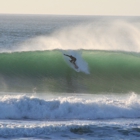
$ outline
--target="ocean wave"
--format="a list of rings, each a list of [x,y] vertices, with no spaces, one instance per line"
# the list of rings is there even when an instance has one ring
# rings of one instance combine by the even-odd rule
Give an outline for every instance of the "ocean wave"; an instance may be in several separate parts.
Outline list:
[[[70,139],[79,139],[79,138],[92,140],[93,138],[97,140],[101,139],[106,139],[111,140],[113,136],[114,137],[126,139],[139,139],[139,132],[140,128],[138,127],[140,123],[139,122],[137,118],[136,120],[130,119],[113,119],[115,120],[101,121],[84,121],[78,120],[71,121],[73,120],[67,121],[32,121],[28,121],[10,120],[0,121],[0,137],[6,139],[4,138],[11,139],[17,139],[21,138],[26,139],[52,139],[56,140],[61,139],[61,140]],[[100,132],[104,132],[103,134]]]
[[[37,92],[61,92],[92,93],[107,92],[107,93],[111,92],[118,93],[126,93],[132,91],[137,92],[135,93],[140,93],[140,85],[139,87],[140,79],[140,63],[139,59],[140,55],[139,53],[130,53],[115,51],[116,52],[110,51],[101,51],[81,50],[77,51],[67,50],[55,50],[51,51],[44,51],[26,52],[4,53],[0,54],[0,66],[1,64],[0,73],[0,85],[1,91],[10,92],[33,92],[35,88]],[[63,52],[70,55],[74,55],[77,59],[76,63],[79,67],[78,72],[69,64],[69,58],[64,58]]]
[[[10,96],[11,95],[4,96],[0,98],[0,119],[19,119],[46,120],[62,120],[66,119],[71,120],[75,119],[79,120],[81,119],[88,120],[105,119],[126,118],[139,118],[140,116],[140,102],[136,94],[133,93],[132,95],[126,98],[126,96],[124,99],[120,99],[116,96],[118,98],[110,98],[106,97],[102,98],[101,96],[95,99],[85,99],[71,96],[67,97],[58,97],[55,99],[50,99],[46,100],[31,96],[20,95]]]

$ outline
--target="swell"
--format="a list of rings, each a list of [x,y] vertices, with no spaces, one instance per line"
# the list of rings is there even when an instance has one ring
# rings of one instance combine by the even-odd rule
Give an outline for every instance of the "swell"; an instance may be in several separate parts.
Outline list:
[[[87,93],[108,92],[128,92],[133,91],[139,93],[140,89],[139,85],[140,81],[140,54],[138,53],[123,52],[101,51],[81,50],[77,51],[87,63],[91,74],[86,74],[81,72],[77,72],[66,64],[63,55],[62,50],[54,50],[52,51],[44,51],[26,52],[4,53],[0,53],[0,79],[1,87],[2,91],[8,90],[17,91],[27,91],[32,92],[34,88],[39,92],[83,92]]]
[[[62,62],[62,56],[58,54],[60,53],[56,51],[52,52],[52,51],[41,52],[37,51],[39,52],[26,52],[12,53],[8,53],[0,54],[1,59],[0,64],[1,64],[1,68],[0,73],[5,75],[12,76],[22,76],[37,77],[42,76],[42,77],[46,76],[50,76],[54,74],[54,76],[59,75],[60,75],[62,69],[61,68],[64,62]],[[56,68],[60,70],[56,72],[55,73]]]
[[[49,76],[55,77],[57,76],[62,77],[63,75],[69,67],[66,64],[64,60],[62,51],[60,50],[56,50],[52,51],[44,51],[26,52],[6,53],[4,53],[0,54],[0,66],[1,64],[0,74],[4,75],[4,74],[12,76],[18,75],[23,76],[31,76],[38,77],[40,74],[42,77]],[[113,75],[116,76],[122,76],[124,75],[128,77],[134,77],[139,75],[140,65],[140,54],[138,53],[117,52],[109,51],[90,51],[79,50],[79,52],[88,64],[91,72],[91,74],[98,73],[105,76]]]

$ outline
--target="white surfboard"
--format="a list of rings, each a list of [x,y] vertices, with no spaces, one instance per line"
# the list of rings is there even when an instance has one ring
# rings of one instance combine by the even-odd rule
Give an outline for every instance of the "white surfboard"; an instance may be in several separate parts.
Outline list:
[[[71,63],[70,61],[71,65],[72,63],[76,70],[77,69],[79,68],[76,63],[72,62]]]
[[[75,70],[75,71],[80,72],[80,70],[77,64],[75,63],[71,63],[69,60],[68,64],[69,66]]]

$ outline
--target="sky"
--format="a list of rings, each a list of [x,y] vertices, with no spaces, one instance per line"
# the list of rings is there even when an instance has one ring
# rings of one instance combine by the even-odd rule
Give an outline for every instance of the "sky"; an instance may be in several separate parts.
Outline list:
[[[44,14],[63,15],[110,15],[129,16],[140,16],[140,0],[0,0],[0,14]]]

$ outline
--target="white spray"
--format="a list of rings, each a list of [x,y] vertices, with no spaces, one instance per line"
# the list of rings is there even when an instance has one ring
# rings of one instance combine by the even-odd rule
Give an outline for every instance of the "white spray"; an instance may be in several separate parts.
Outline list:
[[[40,36],[27,40],[26,40],[20,44],[14,47],[13,48],[12,52],[19,51],[33,51],[40,50],[38,51],[51,50],[57,49],[66,50],[77,50],[81,49],[90,50],[111,50],[115,51],[117,50],[121,51],[136,52],[140,52],[140,25],[137,23],[128,21],[128,20],[111,19],[107,20],[108,19],[102,20],[104,19],[100,20],[96,20],[92,21],[82,24],[74,26],[66,27],[60,29],[47,36]],[[4,51],[6,50],[1,50]]]

